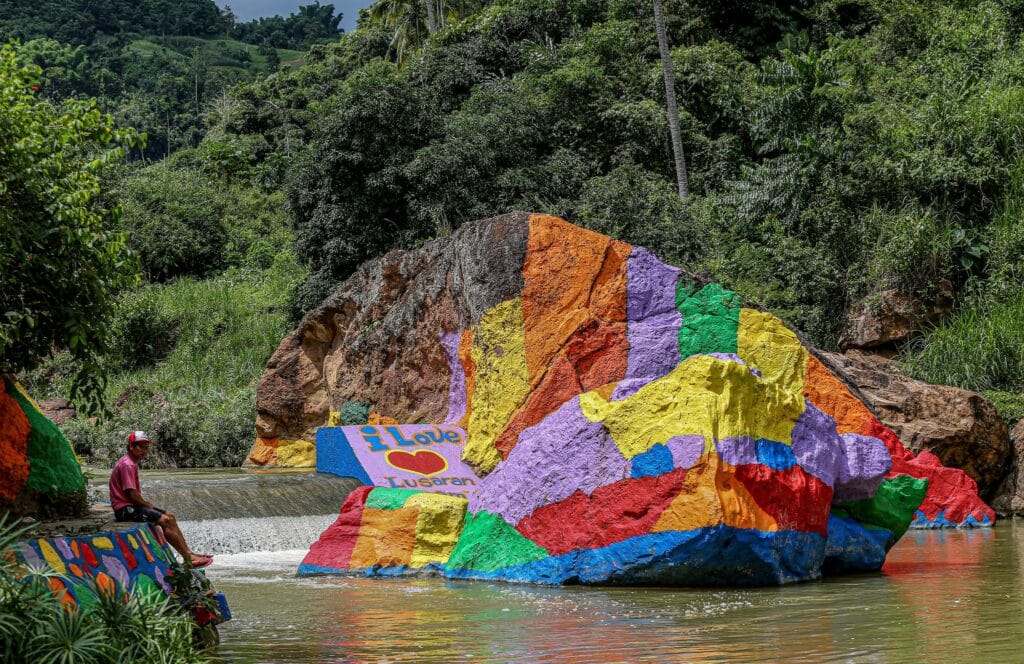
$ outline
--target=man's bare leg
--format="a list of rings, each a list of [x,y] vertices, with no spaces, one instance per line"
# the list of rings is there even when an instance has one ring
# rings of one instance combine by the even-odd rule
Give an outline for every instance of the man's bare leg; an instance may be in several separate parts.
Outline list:
[[[163,529],[167,540],[182,556],[186,560],[193,564],[198,562],[199,558],[188,546],[173,514],[165,512],[157,522]]]

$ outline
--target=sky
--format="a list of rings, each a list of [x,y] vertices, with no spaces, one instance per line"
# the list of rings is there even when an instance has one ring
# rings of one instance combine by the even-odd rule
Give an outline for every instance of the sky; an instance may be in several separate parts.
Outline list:
[[[217,0],[218,6],[230,5],[238,21],[247,21],[255,18],[278,15],[285,16],[296,12],[300,5],[313,4],[313,0]],[[347,33],[355,28],[355,23],[360,8],[372,4],[371,0],[320,0],[321,4],[331,4],[335,6],[336,13],[340,11],[343,15],[341,25]]]

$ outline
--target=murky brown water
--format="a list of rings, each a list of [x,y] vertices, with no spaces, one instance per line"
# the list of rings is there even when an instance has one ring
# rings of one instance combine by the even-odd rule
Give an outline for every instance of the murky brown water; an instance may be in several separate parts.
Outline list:
[[[1024,661],[1024,523],[1002,522],[991,530],[910,532],[891,553],[883,573],[847,577],[780,588],[733,590],[542,588],[437,580],[392,580],[335,578],[297,579],[293,573],[303,551],[221,555],[209,572],[218,588],[228,595],[236,619],[222,627],[221,654],[227,662],[385,662],[518,661],[524,662],[751,661],[981,662],[994,663]]]

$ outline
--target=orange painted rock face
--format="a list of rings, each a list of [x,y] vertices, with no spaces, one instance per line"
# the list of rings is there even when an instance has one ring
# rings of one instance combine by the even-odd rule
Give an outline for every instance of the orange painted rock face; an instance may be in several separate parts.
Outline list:
[[[392,371],[437,371],[441,402],[414,380],[402,393],[384,396],[373,388],[341,395],[347,402],[330,404],[338,413],[355,401],[406,422],[429,410],[434,421],[466,429],[462,458],[479,476],[474,491],[460,504],[433,505],[429,518],[414,493],[379,487],[350,496],[339,517],[303,563],[303,573],[355,570],[372,573],[402,573],[427,567],[450,577],[560,583],[772,584],[819,577],[822,570],[878,570],[887,552],[912,522],[983,525],[995,518],[960,472],[911,455],[842,381],[774,315],[745,307],[737,295],[660,261],[652,253],[543,215],[522,216],[478,223],[423,251],[430,261],[404,256],[402,264],[423,266],[423,272],[403,275],[404,298],[388,307],[377,301],[372,307],[383,320],[422,320],[417,332],[439,350],[444,365],[430,364],[435,351],[399,342],[392,329],[387,353]],[[338,317],[359,318],[345,286],[324,306],[335,330],[349,329]],[[429,301],[452,301],[448,320],[406,307],[428,283],[435,288]],[[444,557],[415,558],[415,547],[441,536],[453,545]],[[465,243],[502,234],[508,244],[468,248]],[[340,373],[365,372],[366,366],[324,360]],[[393,256],[364,267],[360,280],[398,259]],[[430,469],[410,449],[397,461]],[[327,374],[325,384],[346,386],[352,378]],[[333,337],[329,348],[345,348],[347,342]],[[494,273],[517,265],[515,275]],[[307,359],[315,351],[305,337]]]
[[[7,393],[6,382],[0,379],[0,424],[0,461],[0,500],[15,501],[28,479],[29,469],[27,450],[30,429],[27,417],[15,399]]]

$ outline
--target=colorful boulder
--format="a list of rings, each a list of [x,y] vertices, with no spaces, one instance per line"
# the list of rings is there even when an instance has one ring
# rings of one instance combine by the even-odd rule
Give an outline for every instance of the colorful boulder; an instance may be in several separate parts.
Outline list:
[[[17,514],[51,516],[80,514],[86,508],[85,479],[79,463],[69,442],[56,425],[44,415],[39,407],[20,385],[9,376],[0,376],[0,510]]]
[[[356,401],[407,422],[428,411],[438,421],[466,429],[462,458],[480,477],[468,499],[365,487],[349,495],[338,518],[304,560],[301,573],[351,572],[369,574],[441,573],[445,576],[543,583],[715,584],[758,585],[813,579],[825,572],[879,569],[888,550],[916,518],[971,525],[991,523],[993,515],[958,472],[912,456],[828,366],[774,315],[744,306],[737,295],[658,260],[653,254],[548,216],[521,216],[477,223],[448,243],[425,248],[433,263],[406,256],[379,259],[419,265],[422,272],[397,279],[407,292],[391,296],[403,318],[423,321],[411,348],[395,337],[388,355],[391,371],[437,371],[448,379],[409,378],[415,390],[382,396],[374,387],[334,394],[329,413]],[[492,237],[501,232],[512,254],[525,234],[518,291],[506,293],[515,280],[468,265],[459,236]],[[325,328],[323,311],[311,315],[293,336],[315,332],[335,349],[343,332],[344,287],[327,304],[334,336]],[[361,369],[323,353],[317,372],[329,386],[352,385]],[[288,356],[279,349],[274,365],[310,363],[316,349],[302,342],[303,354]],[[455,283],[429,271],[439,265],[487,297],[459,294]],[[457,542],[429,557],[413,555],[420,541]],[[446,499],[446,518],[427,517],[426,502]],[[368,279],[376,268],[371,264],[353,279]],[[413,300],[433,309],[408,311]],[[283,372],[268,370],[274,382],[284,380]],[[419,347],[433,337],[436,351]],[[430,357],[443,358],[444,365],[423,362]],[[378,310],[386,324],[392,312]],[[296,348],[294,336],[281,347]],[[513,262],[505,255],[495,265]]]

